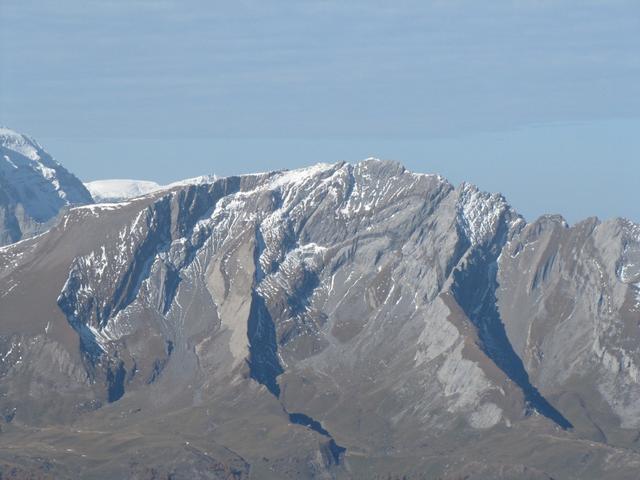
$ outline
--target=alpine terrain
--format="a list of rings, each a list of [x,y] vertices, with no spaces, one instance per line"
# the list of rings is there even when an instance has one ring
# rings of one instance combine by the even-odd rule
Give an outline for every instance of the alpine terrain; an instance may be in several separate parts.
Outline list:
[[[411,173],[398,163],[371,159],[356,163],[321,164],[302,169],[184,182],[119,202],[67,207],[92,201],[84,187],[27,138],[3,131],[0,193],[6,241],[16,241],[35,224],[50,227],[45,233],[0,248],[0,478],[265,479],[636,479],[640,465],[640,226],[620,218],[603,222],[593,217],[570,227],[560,216],[544,216],[528,224],[501,195],[484,193],[468,183],[456,187],[438,175]]]
[[[71,205],[81,205],[93,203],[93,199],[80,180],[70,173],[57,162],[32,139],[7,128],[0,127],[0,245],[11,243],[46,230],[55,220],[60,211]]]

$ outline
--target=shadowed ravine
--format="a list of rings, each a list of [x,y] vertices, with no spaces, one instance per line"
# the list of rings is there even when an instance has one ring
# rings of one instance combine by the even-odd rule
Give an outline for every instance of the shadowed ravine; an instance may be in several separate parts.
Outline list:
[[[337,444],[329,432],[322,427],[321,423],[306,415],[301,413],[289,413],[285,411],[288,415],[291,422],[295,424],[302,425],[330,439],[328,447],[335,463],[339,465],[342,456],[346,451],[347,449]]]
[[[280,400],[280,388],[277,382],[277,377],[285,371],[280,364],[277,354],[277,344],[275,326],[268,310],[262,297],[254,292],[248,322],[248,329],[250,360],[249,364],[251,377],[259,383],[265,386],[274,396]],[[329,439],[328,449],[335,464],[339,464],[347,449],[337,444],[331,434],[318,421],[303,413],[289,413],[281,401],[282,408],[292,423],[304,426]]]
[[[476,251],[469,260],[465,269],[455,271],[454,276],[455,280],[452,291],[458,303],[463,309],[468,317],[477,328],[482,348],[487,355],[523,392],[527,404],[538,412],[551,420],[564,429],[574,428],[572,424],[554,407],[549,403],[532,383],[522,361],[514,349],[508,337],[497,306],[496,292],[498,287],[497,276],[497,256],[488,248],[489,252]]]

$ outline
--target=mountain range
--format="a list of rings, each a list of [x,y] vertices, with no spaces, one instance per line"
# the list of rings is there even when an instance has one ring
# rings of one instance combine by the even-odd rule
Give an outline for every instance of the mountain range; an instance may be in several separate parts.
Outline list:
[[[419,479],[635,479],[640,468],[640,225],[624,219],[587,219],[572,226],[552,214],[527,223],[501,195],[485,193],[467,182],[456,187],[439,175],[409,172],[400,163],[370,159],[357,163],[320,164],[301,169],[221,178],[208,177],[110,198],[110,203],[95,203],[85,187],[28,138],[3,129],[0,195],[4,243],[17,242],[0,248],[0,470],[7,478],[266,479],[305,478]]]

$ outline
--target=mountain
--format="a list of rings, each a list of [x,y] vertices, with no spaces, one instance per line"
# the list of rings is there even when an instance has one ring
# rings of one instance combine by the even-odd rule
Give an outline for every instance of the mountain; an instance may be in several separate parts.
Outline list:
[[[441,176],[412,173],[397,163],[370,159],[357,164],[322,164],[303,169],[223,178],[178,185],[124,202],[71,208],[43,235],[0,249],[0,440],[0,470],[38,478],[218,478],[603,479],[636,479],[640,458],[640,226],[619,218],[603,222],[593,218],[569,227],[560,216],[544,216],[528,224],[500,195],[484,193],[468,183],[455,187]]]
[[[148,194],[163,188],[158,184],[151,181],[119,179],[110,179],[108,180],[100,180],[84,183],[85,186],[97,203],[120,202],[132,198]]]
[[[70,173],[57,162],[32,139],[9,129],[0,127],[0,245],[4,245],[42,232],[48,228],[62,209],[74,205],[81,205],[93,203],[92,197],[80,180]]]
[[[119,202],[162,190],[167,190],[178,186],[195,185],[214,182],[216,176],[200,176],[171,183],[167,185],[160,185],[155,182],[142,180],[124,180],[120,179],[100,180],[85,183],[85,187],[89,190],[94,200],[98,203],[104,203]]]

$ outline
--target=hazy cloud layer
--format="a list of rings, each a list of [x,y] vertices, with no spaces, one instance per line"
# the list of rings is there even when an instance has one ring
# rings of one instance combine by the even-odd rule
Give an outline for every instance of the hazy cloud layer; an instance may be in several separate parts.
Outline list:
[[[50,135],[107,136],[379,136],[426,137],[506,128],[546,122],[638,116],[640,112],[640,8],[636,2],[534,1],[485,2],[423,1],[386,2],[364,1],[274,2],[85,1],[45,2],[8,0],[2,3],[0,120]]]

